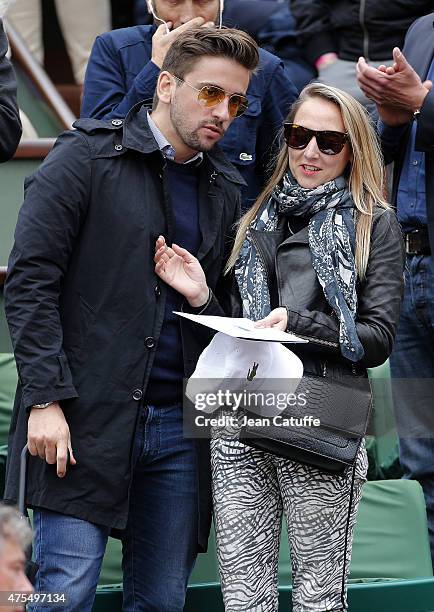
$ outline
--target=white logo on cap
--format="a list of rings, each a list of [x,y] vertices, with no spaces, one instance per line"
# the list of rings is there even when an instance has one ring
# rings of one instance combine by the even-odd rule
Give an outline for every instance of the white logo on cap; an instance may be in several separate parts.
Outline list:
[[[254,362],[252,368],[248,370],[247,379],[247,380],[252,381],[256,375],[259,364]]]

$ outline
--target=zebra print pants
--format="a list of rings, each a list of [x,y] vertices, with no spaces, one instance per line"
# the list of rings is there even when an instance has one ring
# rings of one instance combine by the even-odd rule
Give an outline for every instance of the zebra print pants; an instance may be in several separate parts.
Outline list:
[[[286,515],[291,556],[293,587],[293,612],[347,611],[346,587],[351,551],[353,530],[367,470],[367,458],[364,445],[360,448],[354,469],[350,468],[341,476],[331,475],[314,468],[249,447],[217,430],[212,433],[211,450],[214,514],[220,575],[226,612],[276,612],[278,608],[277,573],[282,513]]]

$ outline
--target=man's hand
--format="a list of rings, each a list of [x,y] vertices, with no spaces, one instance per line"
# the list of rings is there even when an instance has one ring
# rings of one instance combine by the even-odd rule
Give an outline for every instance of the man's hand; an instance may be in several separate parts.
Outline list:
[[[57,463],[57,476],[64,477],[66,473],[68,456],[69,455],[71,465],[75,465],[76,461],[73,454],[71,443],[70,431],[63,412],[59,404],[56,401],[45,409],[32,408],[28,420],[28,448],[31,455],[38,456],[49,464],[53,464]]]
[[[410,121],[414,112],[421,107],[426,96],[432,88],[432,82],[428,80],[422,83],[420,78],[397,46],[393,50],[394,65],[387,67],[382,64],[378,69],[368,65],[363,57],[359,58],[357,66],[357,79],[360,87],[367,97],[376,102],[378,111],[383,121],[389,125],[398,125]]]
[[[196,17],[166,34],[166,27],[164,23],[158,27],[152,38],[152,50],[151,61],[161,69],[164,60],[168,50],[175,39],[183,32],[191,28],[202,26],[207,27],[214,25],[213,21],[205,23],[203,17]],[[170,28],[174,25],[169,21],[166,25]]]
[[[282,307],[278,307],[270,312],[268,316],[263,319],[256,321],[254,327],[257,328],[274,328],[278,329],[282,331],[286,331],[288,323],[288,316],[286,308]]]
[[[159,236],[156,242],[154,262],[156,263],[155,270],[156,274],[166,283],[186,298],[192,307],[199,307],[203,305],[207,302],[209,295],[209,291],[203,270],[198,260],[186,250],[175,244],[170,247],[167,245],[163,236]]]

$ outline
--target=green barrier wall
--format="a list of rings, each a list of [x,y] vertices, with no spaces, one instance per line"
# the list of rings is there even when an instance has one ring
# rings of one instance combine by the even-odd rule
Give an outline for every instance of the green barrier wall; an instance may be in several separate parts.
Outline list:
[[[18,102],[20,109],[22,109],[29,119],[39,138],[56,138],[63,129],[55,115],[44,101],[40,97],[38,92],[25,74],[21,71],[20,67],[14,64],[15,71],[17,76],[18,91]]]
[[[0,238],[0,265],[6,265],[13,242],[13,237],[19,210],[23,200],[24,186],[24,181],[25,177],[31,174],[39,167],[40,160],[14,159],[0,165],[0,177],[1,193],[0,197],[1,209]]]

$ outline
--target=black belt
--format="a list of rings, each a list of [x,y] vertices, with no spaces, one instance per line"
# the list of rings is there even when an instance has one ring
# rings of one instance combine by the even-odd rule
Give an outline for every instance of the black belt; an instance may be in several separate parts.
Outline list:
[[[405,234],[404,238],[405,242],[405,248],[407,255],[431,255],[431,250],[429,240],[428,232],[426,228],[420,228],[412,232]]]

